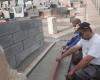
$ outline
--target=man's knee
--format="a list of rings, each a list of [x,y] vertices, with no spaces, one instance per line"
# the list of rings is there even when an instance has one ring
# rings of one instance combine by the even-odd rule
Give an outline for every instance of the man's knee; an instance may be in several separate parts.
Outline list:
[[[94,67],[90,65],[85,68],[81,70],[76,71],[75,75],[77,76],[82,80],[91,80],[94,76],[95,78],[96,71]]]
[[[75,74],[73,77],[73,80],[82,80],[79,76]]]
[[[75,80],[89,80],[89,78],[88,74],[87,74],[82,70],[78,70],[77,72],[76,70],[75,76]]]
[[[78,76],[74,74],[71,78],[67,77],[66,76],[66,80],[80,80],[82,79]]]

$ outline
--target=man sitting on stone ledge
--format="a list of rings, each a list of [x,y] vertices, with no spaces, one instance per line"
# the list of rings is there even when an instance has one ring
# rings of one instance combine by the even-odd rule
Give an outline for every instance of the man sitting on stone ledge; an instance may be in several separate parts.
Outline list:
[[[74,46],[70,48],[70,49],[63,53],[65,54],[62,55],[57,57],[57,61],[61,61],[64,57],[68,56],[74,53],[81,48],[82,48],[83,57],[80,62],[76,65],[69,71],[67,75],[68,75],[68,78],[73,78],[70,80],[100,80],[100,35],[93,33],[92,29],[90,28],[90,24],[86,22],[84,22],[79,25],[80,26],[78,30],[79,30],[79,33],[82,39]]]

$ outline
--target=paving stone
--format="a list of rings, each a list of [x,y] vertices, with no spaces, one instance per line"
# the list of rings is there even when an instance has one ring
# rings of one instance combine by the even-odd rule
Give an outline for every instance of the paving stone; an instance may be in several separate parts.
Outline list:
[[[35,37],[37,42],[41,40],[43,40],[44,36],[43,38],[43,34],[40,34]]]
[[[13,40],[12,35],[8,35],[0,37],[0,45],[4,48],[5,48],[13,44]]]
[[[37,43],[35,38],[29,38],[23,41],[24,46],[24,50],[36,44]]]
[[[40,31],[35,28],[33,28],[29,30],[29,36],[32,37],[30,36],[35,36],[41,33],[38,32]]]
[[[25,21],[20,21],[19,23],[21,31],[22,30],[28,30],[32,28],[30,25],[31,25],[30,22],[30,20],[26,21],[28,20],[23,20]]]
[[[17,44],[10,46],[9,47],[5,49],[5,53],[7,57],[7,59],[10,64],[13,68],[15,68],[17,64],[16,63],[16,55],[17,55],[23,51],[23,44],[21,43],[17,43]]]
[[[23,40],[28,38],[29,36],[27,32],[28,31],[20,31],[13,34],[14,41],[15,43]]]

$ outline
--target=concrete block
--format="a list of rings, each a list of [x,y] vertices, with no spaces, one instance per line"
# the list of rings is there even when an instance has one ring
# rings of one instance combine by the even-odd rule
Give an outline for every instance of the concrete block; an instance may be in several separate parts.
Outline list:
[[[16,55],[17,55],[23,51],[23,44],[21,43],[20,43],[13,45],[8,47],[8,48],[5,49],[5,53],[7,57],[7,59],[10,65],[14,68],[16,67]]]
[[[30,27],[33,28],[37,27],[38,21],[33,19],[30,21]]]
[[[37,20],[33,19],[29,22],[30,24],[30,34],[31,32],[33,33],[37,32],[35,33],[42,32],[42,24],[41,20],[35,19]],[[40,29],[40,27],[41,27],[41,28]]]
[[[0,25],[0,36],[7,34],[13,33],[19,31],[20,29],[19,24],[18,26],[17,22],[7,22],[9,23],[1,24]]]
[[[43,32],[43,25],[40,25],[38,28],[39,32]]]
[[[43,27],[43,25],[42,21],[39,21],[38,26],[39,30],[41,31]]]
[[[20,21],[19,23],[21,30],[28,30],[32,28],[34,28],[37,27],[35,28],[40,27],[38,26],[42,24],[41,20],[35,19],[37,20],[33,19],[32,20],[28,20]]]
[[[40,44],[40,46],[42,46],[44,42],[44,37],[42,33],[38,34],[40,35],[35,36],[36,38],[36,42]]]
[[[32,43],[33,45],[37,43],[38,43],[36,37],[36,35],[31,37]]]
[[[35,19],[34,20],[33,18],[31,22],[33,26],[34,24],[34,27],[39,27],[40,24],[41,26],[42,20],[38,18]]]
[[[28,20],[23,20],[25,21],[20,21],[19,23],[21,31],[22,30],[28,30],[32,28],[30,25],[31,25],[31,20],[26,21]]]
[[[38,34],[39,32],[40,31],[35,28],[29,30],[29,35],[30,37]]]
[[[36,39],[34,38],[29,38],[23,41],[24,45],[24,50],[32,46],[36,43]]]
[[[9,55],[11,56],[7,57],[8,64],[9,64],[11,68],[16,69],[17,64],[16,61],[16,56],[14,55]]]
[[[19,66],[23,60],[33,52],[41,46],[37,43],[35,44],[29,48],[25,50],[18,55],[16,55],[17,62],[17,66]]]
[[[8,35],[0,37],[0,46],[1,44],[3,48],[5,48],[11,45],[12,43],[13,45],[13,42],[12,35]]]
[[[57,17],[66,17],[67,13],[68,14],[70,13],[66,10],[68,9],[64,7],[59,7],[61,8],[52,8],[51,10],[51,14]]]
[[[43,44],[43,39],[42,24],[41,19],[35,18],[34,19],[30,20],[32,19],[27,20],[19,21],[14,22],[16,21],[9,22],[5,24],[0,24],[0,43],[5,49],[5,53],[7,57],[7,59],[10,65],[14,68],[15,68],[28,56],[37,49]]]
[[[44,36],[42,32],[40,34],[41,37],[42,35],[41,40],[42,41],[44,41]]]
[[[43,34],[37,34],[39,35],[35,36],[36,37],[36,41],[40,41],[44,40]]]
[[[20,41],[20,43],[18,43],[8,47],[8,48],[5,49],[5,53],[9,56],[17,54],[23,51],[23,45]]]
[[[21,29],[26,30],[33,28],[37,26],[38,20],[32,19],[28,19],[30,20],[24,20],[19,22]]]
[[[42,47],[44,43],[44,41],[40,40],[42,41],[38,41],[38,42],[40,45],[40,47]]]
[[[15,43],[23,40],[28,38],[29,36],[27,31],[20,31],[13,34],[14,41]]]

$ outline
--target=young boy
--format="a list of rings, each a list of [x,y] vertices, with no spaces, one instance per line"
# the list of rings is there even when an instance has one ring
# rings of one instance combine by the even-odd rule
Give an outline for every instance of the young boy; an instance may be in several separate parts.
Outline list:
[[[81,20],[77,18],[75,18],[72,23],[73,28],[74,26],[75,31],[72,36],[72,38],[68,41],[67,41],[66,45],[62,47],[62,54],[64,54],[64,52],[73,46],[81,39],[77,29],[79,28],[79,24],[81,23]],[[78,53],[81,53],[81,50],[80,50],[76,52],[77,53],[73,55],[72,60],[73,64],[77,65],[76,64],[81,60],[81,57],[82,55]]]

